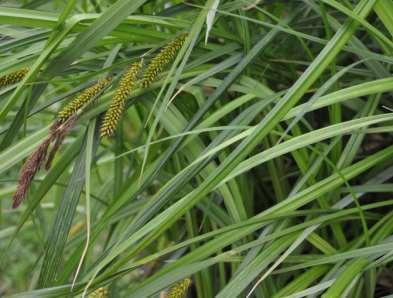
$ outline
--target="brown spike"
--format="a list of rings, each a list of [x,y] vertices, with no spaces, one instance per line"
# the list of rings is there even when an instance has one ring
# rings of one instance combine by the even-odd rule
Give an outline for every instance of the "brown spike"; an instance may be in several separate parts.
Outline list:
[[[25,197],[27,193],[29,187],[35,175],[40,168],[45,159],[51,141],[50,136],[31,154],[22,167],[19,178],[17,189],[13,197],[13,208],[17,208],[21,204]]]

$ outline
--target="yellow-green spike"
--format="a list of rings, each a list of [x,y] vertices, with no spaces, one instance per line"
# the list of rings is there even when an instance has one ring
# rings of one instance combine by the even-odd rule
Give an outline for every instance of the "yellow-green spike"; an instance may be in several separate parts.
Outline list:
[[[99,288],[90,294],[89,294],[88,298],[107,298],[108,296],[108,292],[106,288],[102,287],[100,288]]]
[[[118,87],[107,111],[106,112],[101,128],[101,137],[111,136],[114,132],[120,119],[125,107],[125,103],[130,94],[137,84],[137,77],[140,70],[142,66],[142,61],[140,61],[131,65],[123,75],[121,79]]]
[[[171,286],[166,295],[166,298],[182,298],[186,297],[187,291],[191,284],[191,279],[189,278],[187,278]]]
[[[29,70],[29,68],[25,67],[23,68],[8,74],[4,75],[0,77],[0,87],[2,87],[16,83],[22,80]]]
[[[151,61],[147,67],[143,75],[141,82],[142,87],[146,88],[153,82],[154,82],[159,74],[164,68],[168,64],[172,61],[183,44],[187,35],[188,34],[183,34],[178,37],[169,43],[163,48],[161,50]]]
[[[109,77],[98,81],[97,83],[86,89],[76,97],[58,113],[58,117],[60,121],[64,121],[73,115],[80,109],[89,103],[94,99],[97,94],[111,82],[112,78]]]

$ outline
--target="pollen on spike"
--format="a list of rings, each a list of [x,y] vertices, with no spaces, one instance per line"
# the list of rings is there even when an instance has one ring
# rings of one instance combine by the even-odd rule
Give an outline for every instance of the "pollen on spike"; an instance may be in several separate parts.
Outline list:
[[[95,84],[89,87],[77,96],[67,105],[58,113],[59,120],[63,122],[76,113],[82,108],[91,102],[96,96],[98,94],[111,82],[112,78],[110,77],[100,80]]]
[[[100,133],[101,137],[107,137],[112,135],[115,131],[122,114],[123,114],[125,107],[125,103],[132,90],[134,90],[137,84],[137,78],[142,66],[142,60],[131,65],[124,73],[119,83],[119,87],[116,89],[115,94],[112,100],[106,113],[102,124]]]
[[[191,283],[192,282],[190,278],[185,278],[185,279],[171,286],[166,295],[165,298],[182,298],[186,297],[187,292],[189,287],[190,287]]]
[[[2,87],[16,83],[22,80],[25,76],[28,73],[29,69],[28,67],[23,67],[25,68],[20,69],[8,74],[4,75],[0,77],[0,87]]]
[[[178,37],[172,41],[167,44],[155,57],[153,57],[151,61],[147,67],[143,75],[141,82],[142,87],[145,88],[149,86],[157,78],[158,74],[162,72],[166,65],[170,63],[174,58],[176,54],[182,46],[188,34],[183,34]]]
[[[108,290],[106,288],[102,287],[99,288],[90,294],[89,294],[88,298],[107,298],[108,296]]]

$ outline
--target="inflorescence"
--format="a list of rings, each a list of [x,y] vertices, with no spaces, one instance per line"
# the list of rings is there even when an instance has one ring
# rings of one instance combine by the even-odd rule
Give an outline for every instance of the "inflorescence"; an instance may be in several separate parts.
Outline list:
[[[21,169],[19,177],[18,185],[13,197],[13,208],[17,208],[22,202],[26,196],[30,185],[36,174],[44,164],[47,171],[51,166],[52,161],[67,134],[75,125],[79,115],[87,105],[93,101],[111,82],[113,78],[109,77],[100,80],[95,84],[86,89],[77,96],[58,113],[58,117],[51,127],[49,134],[31,155],[26,160]],[[124,73],[110,105],[105,115],[101,129],[101,137],[109,136],[113,134],[124,111],[126,102],[132,91],[139,87],[145,88],[155,81],[159,74],[174,58],[176,54],[183,44],[187,35],[183,34],[168,44],[152,59],[139,79],[139,75],[142,69],[142,60],[131,65]],[[30,69],[24,68],[12,73],[0,77],[0,87],[12,84],[21,81]],[[191,279],[185,279],[171,288],[169,297],[183,297],[178,295],[185,293],[191,282]]]
[[[68,132],[74,127],[76,120],[76,114],[62,123],[58,121],[55,122],[50,129],[49,135],[28,158],[23,165],[20,171],[17,189],[13,196],[13,208],[17,208],[23,201],[34,177],[41,167],[45,164],[46,169],[48,170],[55,155]]]
[[[191,284],[191,280],[190,278],[186,278],[178,282],[171,286],[166,295],[165,298],[182,298],[186,297],[187,291]]]
[[[88,298],[107,298],[108,296],[108,291],[105,287],[101,287],[99,288],[90,294],[89,294]]]
[[[0,77],[0,87],[4,87],[18,82],[22,80],[28,72],[29,70],[29,68],[25,67],[23,68],[8,74],[4,75]]]
[[[169,43],[152,59],[150,63],[147,67],[143,75],[141,82],[142,87],[144,88],[148,87],[151,83],[155,81],[158,75],[162,72],[166,65],[172,61],[183,44],[187,35],[183,34]]]
[[[63,122],[76,113],[82,108],[88,104],[110,83],[113,78],[109,77],[98,81],[97,83],[86,89],[76,97],[58,113],[59,120]]]
[[[136,86],[137,78],[142,66],[142,61],[140,61],[131,65],[126,71],[123,75],[120,81],[119,86],[116,90],[115,94],[105,115],[101,128],[101,137],[111,136],[114,132],[116,128],[122,114],[125,108],[125,103],[130,94],[135,87]]]

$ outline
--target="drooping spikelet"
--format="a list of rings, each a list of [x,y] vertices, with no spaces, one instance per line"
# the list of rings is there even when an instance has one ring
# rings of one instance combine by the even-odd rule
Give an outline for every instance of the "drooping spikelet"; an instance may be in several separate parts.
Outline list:
[[[108,296],[108,290],[106,288],[102,287],[99,288],[90,294],[89,294],[88,298],[107,298]]]
[[[70,116],[70,118],[63,122],[57,121],[53,124],[48,135],[31,155],[26,160],[21,169],[19,176],[18,185],[13,197],[13,208],[17,208],[23,201],[36,174],[44,164],[47,170],[50,168],[53,159],[64,139],[66,135],[74,126],[77,119],[77,115]]]
[[[114,133],[121,116],[124,110],[126,100],[132,91],[135,87],[137,82],[137,77],[140,70],[142,66],[142,61],[140,61],[131,65],[126,71],[123,75],[121,79],[118,87],[107,111],[104,118],[101,128],[101,137],[110,136]]]
[[[170,63],[174,58],[179,50],[182,46],[186,38],[187,34],[183,34],[178,37],[169,43],[163,48],[160,51],[155,57],[153,57],[150,63],[147,67],[143,75],[141,82],[142,87],[144,88],[148,87],[151,83],[155,81],[160,72],[162,72],[166,65]]]
[[[29,68],[25,67],[21,69],[20,69],[8,74],[4,75],[0,77],[0,87],[2,87],[16,83],[22,80],[29,70]]]
[[[13,197],[13,203],[12,207],[17,208],[21,204],[25,197],[27,193],[31,183],[35,175],[41,167],[47,155],[48,149],[50,145],[51,139],[47,137],[40,145],[29,157],[24,164],[21,169],[19,177],[18,185]]]
[[[166,295],[165,294],[165,298],[182,298],[186,297],[187,291],[191,284],[191,279],[189,278],[187,278],[171,286]]]
[[[85,106],[93,100],[97,94],[111,82],[112,78],[109,77],[104,79],[100,80],[95,84],[86,89],[76,97],[58,113],[58,117],[61,122],[65,121],[67,119],[76,113],[80,109]]]
[[[63,142],[66,136],[69,132],[75,125],[77,120],[77,115],[75,114],[63,122],[57,121],[52,125],[51,130],[50,136],[51,140],[54,144],[49,152],[46,162],[45,167],[46,170],[49,170],[56,153],[59,149]]]

